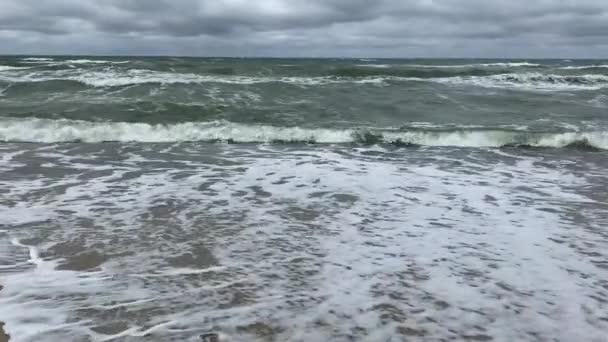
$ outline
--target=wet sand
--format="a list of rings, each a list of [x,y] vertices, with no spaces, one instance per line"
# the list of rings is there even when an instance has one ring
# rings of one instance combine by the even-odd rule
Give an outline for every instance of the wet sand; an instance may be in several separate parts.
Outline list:
[[[7,334],[4,330],[5,323],[1,321],[0,322],[0,342],[8,342],[10,339],[10,335]],[[0,287],[0,291],[2,291],[4,287],[1,284]]]
[[[10,335],[6,334],[3,328],[5,324],[3,323],[5,322],[0,321],[0,342],[8,342],[10,339]]]

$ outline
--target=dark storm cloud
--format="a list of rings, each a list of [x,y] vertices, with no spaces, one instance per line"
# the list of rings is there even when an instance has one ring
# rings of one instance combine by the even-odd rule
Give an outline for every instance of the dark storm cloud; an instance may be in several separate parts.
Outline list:
[[[386,56],[393,57],[430,56],[547,57],[556,56],[608,57],[608,0],[514,0],[510,1],[488,0],[173,0],[1,0],[0,5],[0,53],[69,53],[138,54],[321,56]]]

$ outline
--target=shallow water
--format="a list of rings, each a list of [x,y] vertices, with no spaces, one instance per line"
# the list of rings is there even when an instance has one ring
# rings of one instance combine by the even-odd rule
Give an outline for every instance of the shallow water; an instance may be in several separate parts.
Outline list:
[[[229,340],[399,340],[403,338],[507,340],[603,340],[607,326],[608,270],[606,225],[608,221],[607,156],[605,152],[556,153],[544,150],[435,148],[348,148],[329,146],[214,145],[194,144],[71,144],[51,145],[7,144],[3,145],[2,180],[3,196],[1,246],[3,291],[0,297],[0,315],[16,340],[135,340],[146,335],[148,340],[197,340],[197,336],[208,331],[222,332]]]

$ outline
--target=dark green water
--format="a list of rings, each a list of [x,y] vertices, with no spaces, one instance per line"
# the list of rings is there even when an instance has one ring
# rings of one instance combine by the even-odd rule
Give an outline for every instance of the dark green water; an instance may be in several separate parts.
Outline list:
[[[94,57],[0,57],[0,327],[16,341],[200,341],[200,334],[219,333],[222,341],[566,341],[605,341],[608,321],[608,60],[317,60]]]

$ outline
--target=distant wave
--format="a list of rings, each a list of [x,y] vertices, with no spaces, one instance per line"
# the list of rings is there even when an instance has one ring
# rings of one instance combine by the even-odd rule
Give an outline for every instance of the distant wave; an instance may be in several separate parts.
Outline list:
[[[316,85],[334,83],[380,83],[385,80],[381,78],[348,79],[331,77],[307,77],[303,76],[265,77],[222,75],[205,75],[186,73],[175,73],[136,69],[131,69],[127,71],[110,70],[106,71],[80,71],[64,70],[52,73],[46,71],[42,72],[8,76],[0,75],[0,81],[19,83],[58,81],[72,81],[95,87],[110,87],[152,83],[165,84],[225,83],[234,84],[285,83],[299,85]]]
[[[401,66],[378,64],[362,65],[336,68],[328,72],[328,76],[343,77],[349,77],[358,78],[380,76],[390,77],[413,78],[431,79],[435,78],[461,76],[485,76],[497,74],[507,70],[502,70],[478,68],[425,68],[412,68],[405,66]]]
[[[0,65],[0,72],[4,71],[19,70],[29,69],[29,67],[24,67],[8,66]]]
[[[52,61],[55,59],[51,58],[44,58],[30,57],[28,58],[23,58],[22,61],[29,62],[45,62]]]
[[[130,62],[128,61],[120,61],[106,60],[78,59],[62,60],[58,60],[51,58],[25,58],[20,60],[22,63],[35,64],[40,64],[52,66],[62,65],[77,64],[75,65],[82,64],[125,64]]]
[[[608,131],[569,132],[561,133],[536,133],[527,131],[502,129],[472,129],[462,128],[446,130],[420,129],[338,129],[283,127],[241,124],[224,121],[202,122],[191,122],[168,125],[153,125],[142,123],[76,121],[72,120],[26,119],[9,118],[1,120],[0,131],[0,141],[9,142],[30,142],[51,143],[80,141],[92,143],[113,141],[122,142],[148,142],[153,143],[198,141],[207,142],[258,143],[308,143],[331,144],[385,144],[408,145],[477,147],[527,146],[560,148],[572,146],[602,149],[608,149]]]
[[[121,70],[113,68],[100,71],[81,69],[27,71],[17,71],[9,73],[0,73],[0,81],[11,83],[23,83],[57,81],[77,82],[89,87],[113,87],[143,84],[191,84],[218,83],[247,85],[265,83],[282,83],[303,86],[310,86],[345,83],[387,85],[393,82],[431,82],[445,85],[470,86],[524,90],[557,91],[595,90],[608,87],[608,75],[598,74],[572,75],[561,75],[538,73],[497,73],[476,69],[460,72],[433,70],[428,71],[418,70],[395,71],[388,69],[355,68],[351,67],[333,70],[327,76],[247,76],[216,73],[210,74],[177,73],[140,69]],[[6,70],[13,71],[14,67],[10,67]]]
[[[366,64],[358,64],[355,66],[364,67],[378,68],[393,67],[425,68],[449,69],[454,68],[505,68],[538,67],[542,67],[542,64],[525,62],[497,62],[495,63],[479,63],[457,64],[446,64],[442,65],[434,64],[408,64],[410,63],[402,64],[376,64],[372,63]]]
[[[440,68],[438,69],[447,68],[475,68],[479,67],[486,68],[498,67],[503,68],[531,67],[542,67],[543,65],[535,63],[521,62],[502,62],[500,63],[488,63],[466,64],[440,65],[426,64],[403,64],[403,66],[421,68]]]
[[[503,74],[484,76],[463,76],[436,79],[433,81],[446,84],[466,84],[491,88],[509,88],[527,90],[541,90],[556,91],[579,90],[596,90],[608,87],[608,75],[589,74],[587,75],[556,75],[536,73],[523,73],[519,74]]]
[[[604,65],[593,65],[575,66],[571,66],[561,67],[558,69],[565,70],[577,70],[596,69],[608,69],[608,64]]]
[[[358,64],[355,66],[359,67],[376,68],[381,68],[381,69],[385,68],[389,68],[393,66],[394,65],[386,64]]]
[[[68,60],[64,61],[64,63],[69,64],[125,64],[130,62],[128,61],[119,61],[99,60],[80,59],[78,60]]]

